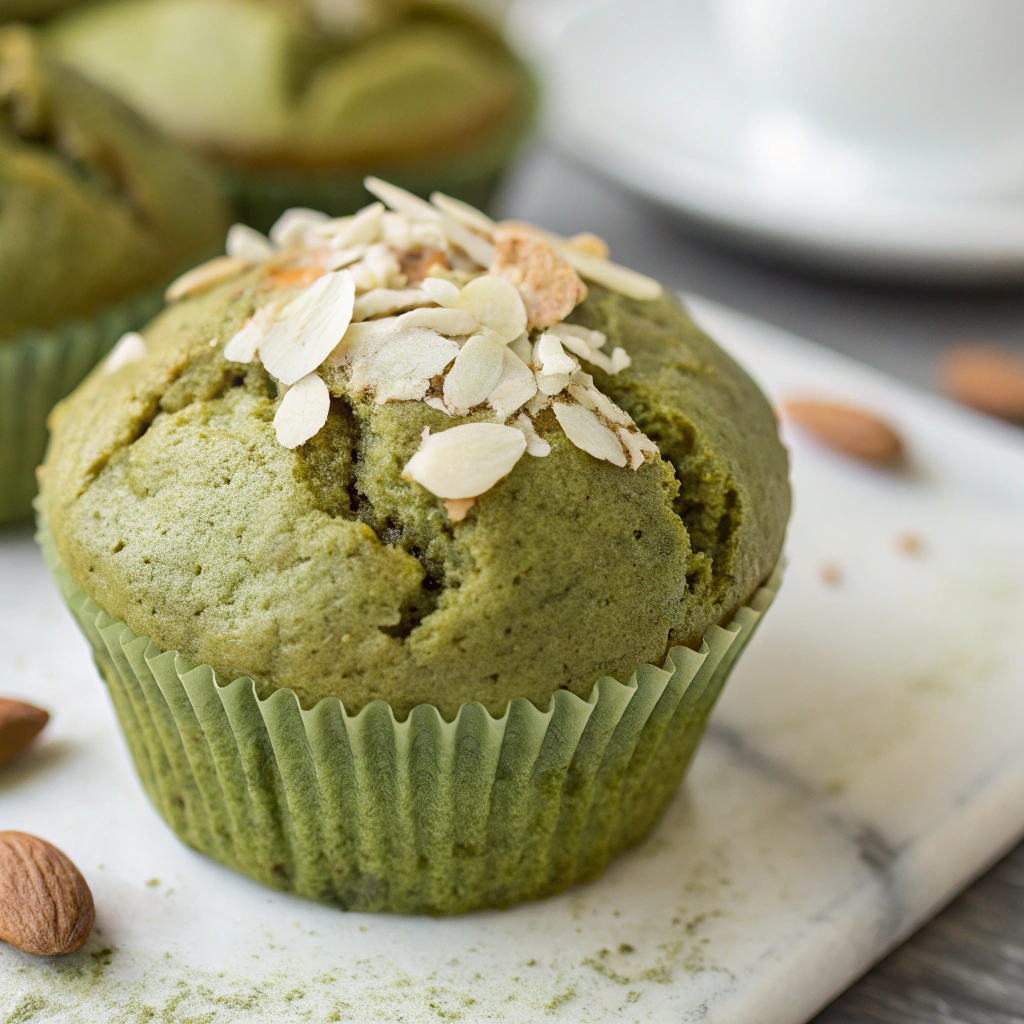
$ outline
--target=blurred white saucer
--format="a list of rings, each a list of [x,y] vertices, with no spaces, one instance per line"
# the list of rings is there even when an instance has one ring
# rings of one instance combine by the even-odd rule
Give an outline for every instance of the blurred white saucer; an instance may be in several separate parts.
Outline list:
[[[860,145],[830,134],[794,111],[772,113],[737,82],[715,38],[707,0],[521,0],[512,17],[516,33],[538,58],[548,91],[548,135],[556,145],[611,178],[667,208],[760,252],[834,270],[902,280],[991,284],[1024,280],[1024,172],[1024,124],[1019,138],[1007,140],[1005,150],[982,160],[969,148],[913,152]]]

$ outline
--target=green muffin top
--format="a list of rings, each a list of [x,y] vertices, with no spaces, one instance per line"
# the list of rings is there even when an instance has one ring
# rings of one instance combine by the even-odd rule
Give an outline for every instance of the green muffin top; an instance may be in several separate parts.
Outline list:
[[[90,315],[103,305],[119,301],[146,287],[162,285],[183,267],[215,249],[227,223],[227,206],[214,179],[189,156],[150,127],[122,103],[68,68],[52,62],[41,51],[36,37],[24,26],[0,30],[0,340],[29,327],[49,327],[69,317]]]
[[[353,217],[331,220],[304,210],[289,211],[267,239],[246,228],[232,228],[227,253],[172,285],[169,308],[56,410],[42,489],[59,557],[73,578],[104,610],[162,648],[214,667],[222,681],[250,675],[261,695],[291,687],[305,707],[333,694],[352,712],[381,697],[402,716],[418,703],[432,703],[450,718],[464,702],[478,700],[496,714],[516,695],[544,708],[558,687],[587,697],[600,675],[626,680],[641,662],[660,663],[671,645],[698,643],[710,624],[725,622],[770,574],[780,554],[790,503],[786,461],[770,406],[750,378],[653,281],[606,261],[600,240],[584,235],[569,242],[522,223],[495,224],[477,211],[437,194],[431,204],[371,178],[367,186],[382,199]]]
[[[315,169],[410,163],[484,144],[526,114],[532,103],[529,79],[497,35],[483,25],[417,4],[314,0],[118,0],[79,11],[55,25],[50,35],[62,56],[88,75],[127,98],[178,139],[210,156],[234,165]]]

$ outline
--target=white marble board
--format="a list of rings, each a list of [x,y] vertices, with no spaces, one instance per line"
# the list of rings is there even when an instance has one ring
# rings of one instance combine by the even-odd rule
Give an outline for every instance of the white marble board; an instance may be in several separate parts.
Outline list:
[[[1024,833],[1024,448],[1020,435],[902,386],[855,363],[711,304],[693,300],[695,313],[774,395],[844,396],[883,411],[904,432],[913,462],[909,474],[863,468],[788,431],[796,496],[786,584],[726,691],[689,778],[653,835],[594,883],[541,903],[449,920],[347,914],[268,891],[181,846],[147,803],[133,774],[105,692],[25,530],[0,537],[0,692],[44,704],[55,712],[44,741],[0,774],[0,826],[42,834],[64,848],[85,872],[98,903],[97,932],[82,952],[49,962],[0,946],[0,1022],[408,1021],[628,1021],[796,1024],[807,1019]],[[917,554],[906,552],[906,533],[921,543]]]

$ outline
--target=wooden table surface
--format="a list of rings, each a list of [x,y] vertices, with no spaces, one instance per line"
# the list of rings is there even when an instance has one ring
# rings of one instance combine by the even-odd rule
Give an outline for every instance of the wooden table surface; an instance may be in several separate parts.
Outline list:
[[[1024,288],[989,292],[916,289],[819,279],[794,271],[770,267],[692,237],[677,223],[543,148],[528,157],[508,186],[502,204],[502,213],[538,222],[567,234],[592,229],[610,242],[614,259],[652,274],[671,287],[700,294],[796,332],[924,388],[931,388],[935,359],[945,346],[964,339],[993,341],[1024,351]],[[1011,1024],[1024,1021],[1024,843],[813,1020],[815,1024]]]

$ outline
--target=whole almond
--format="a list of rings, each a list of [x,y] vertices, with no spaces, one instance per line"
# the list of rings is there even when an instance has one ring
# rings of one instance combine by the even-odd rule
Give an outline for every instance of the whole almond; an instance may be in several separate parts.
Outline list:
[[[943,391],[958,402],[985,413],[1014,422],[1024,424],[1024,358],[1007,350],[985,345],[960,345],[949,350],[940,361],[938,368],[938,382]]]
[[[853,406],[812,400],[792,400],[784,403],[783,408],[789,419],[820,441],[846,454],[865,461],[881,465],[895,465],[903,459],[903,446],[899,436],[892,427],[875,414]]]
[[[37,837],[16,831],[0,831],[0,939],[26,952],[41,955],[55,955],[76,951],[87,941],[94,923],[94,907],[92,895],[85,880],[70,859],[53,845]]]
[[[49,714],[44,710],[29,704],[10,699],[0,698],[0,765],[5,764],[30,745],[48,722]]]

